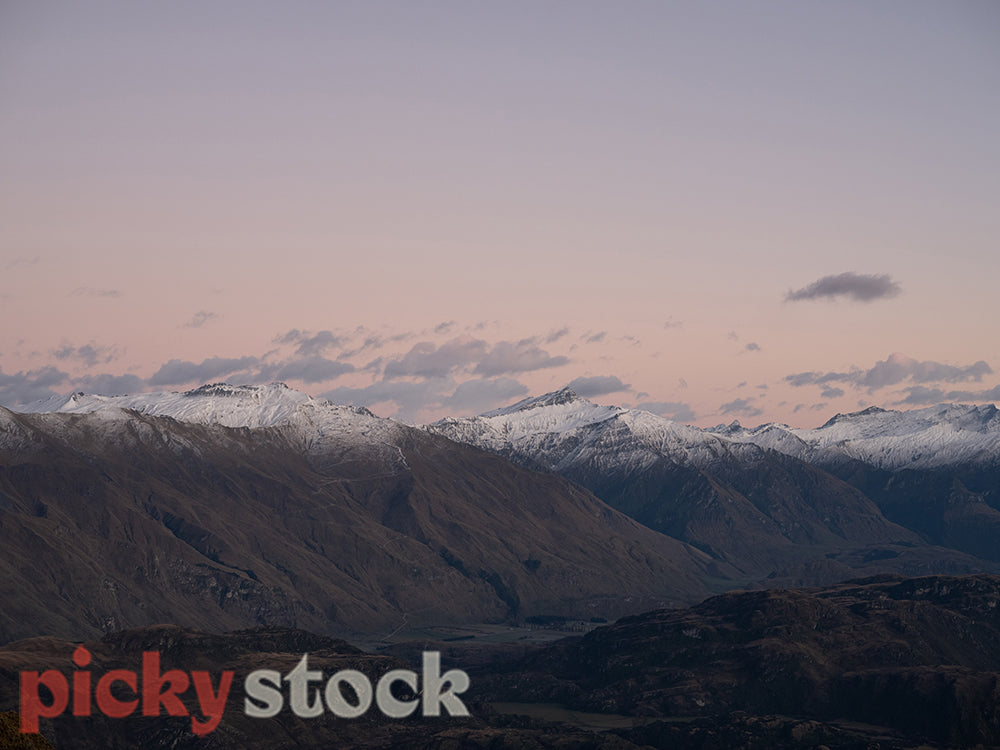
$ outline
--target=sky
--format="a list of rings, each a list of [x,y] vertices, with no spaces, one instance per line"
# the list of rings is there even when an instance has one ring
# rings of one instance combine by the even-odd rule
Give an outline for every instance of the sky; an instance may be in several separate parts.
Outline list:
[[[643,408],[689,424],[782,422],[807,428],[870,405],[906,409],[943,402],[1000,403],[1000,3],[971,1],[609,2],[543,0],[491,2],[136,2],[5,0],[0,4],[0,404],[10,407],[56,393],[182,390],[210,382],[273,382],[414,423],[477,413],[568,385],[594,401]]]

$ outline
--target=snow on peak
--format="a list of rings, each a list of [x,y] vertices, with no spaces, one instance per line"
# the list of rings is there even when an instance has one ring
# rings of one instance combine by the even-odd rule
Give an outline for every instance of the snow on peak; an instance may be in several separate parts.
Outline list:
[[[278,382],[265,385],[233,385],[225,383],[207,384],[186,392],[159,392],[112,396],[77,393],[66,396],[53,397],[18,408],[23,413],[58,413],[85,414],[113,408],[131,410],[153,416],[167,416],[179,421],[218,425],[233,428],[257,428],[284,425],[295,425],[312,434],[320,436],[348,431],[370,434],[395,428],[396,422],[375,417],[368,409],[334,405],[325,399],[317,399]]]
[[[500,408],[484,413],[483,417],[490,417],[503,416],[547,406],[555,406],[577,402],[591,403],[576,394],[570,387],[566,386],[559,390],[536,397],[530,397],[522,400],[510,406]]]

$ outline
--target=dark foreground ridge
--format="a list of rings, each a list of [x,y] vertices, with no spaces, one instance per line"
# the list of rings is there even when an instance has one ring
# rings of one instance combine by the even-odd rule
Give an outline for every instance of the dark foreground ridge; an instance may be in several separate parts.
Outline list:
[[[448,643],[406,643],[379,654],[364,653],[345,642],[294,630],[263,628],[211,635],[167,625],[113,633],[88,644],[95,674],[116,668],[135,669],[143,651],[161,651],[164,668],[236,672],[222,724],[207,737],[194,736],[188,718],[60,718],[43,720],[41,730],[56,748],[140,747],[151,748],[758,748],[762,747],[895,748],[1000,746],[1000,576],[912,577],[881,576],[822,588],[734,592],[715,597],[689,609],[656,610],[544,647],[480,645],[474,639]],[[443,665],[468,671],[472,685],[464,697],[472,717],[389,719],[373,710],[359,719],[299,718],[287,710],[270,719],[251,719],[243,714],[243,678],[255,669],[273,669],[285,674],[308,652],[310,669],[321,669],[325,677],[343,668],[357,669],[374,680],[392,668],[416,668],[415,656],[425,649],[441,650]],[[17,674],[23,670],[55,669],[71,674],[73,642],[37,637],[0,647],[0,711],[17,710]]]

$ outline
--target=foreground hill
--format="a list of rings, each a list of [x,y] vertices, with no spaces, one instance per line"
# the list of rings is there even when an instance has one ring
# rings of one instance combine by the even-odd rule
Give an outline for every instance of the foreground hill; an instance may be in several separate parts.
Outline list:
[[[687,610],[660,610],[627,619],[529,655],[506,675],[494,676],[487,691],[494,699],[535,703],[559,703],[576,710],[649,717],[655,720],[626,736],[659,747],[699,747],[732,726],[731,718],[678,724],[677,717],[727,717],[736,710],[752,716],[779,715],[843,728],[859,722],[897,738],[885,746],[911,746],[922,743],[951,747],[1000,746],[1000,577],[982,576],[904,579],[890,576],[855,581],[820,589],[735,592],[715,597]],[[804,746],[830,742],[818,726],[801,729]],[[785,737],[780,746],[799,746],[790,735]]]
[[[355,409],[339,407],[276,385],[262,388],[214,386],[183,394],[147,394],[122,408],[112,399],[73,397],[62,404],[63,413],[16,414],[0,408],[0,611],[0,641],[41,634],[87,637],[119,628],[166,621],[214,631],[270,623],[325,632],[388,632],[400,626],[439,621],[495,621],[535,614],[614,617],[660,604],[698,601],[725,571],[702,552],[648,530],[561,478],[512,466],[508,461]]]
[[[491,645],[468,640],[446,643],[403,643],[383,654],[367,654],[342,641],[281,628],[259,628],[216,635],[166,625],[116,632],[86,643],[95,676],[116,669],[140,670],[142,652],[160,652],[163,669],[206,670],[216,685],[224,669],[236,673],[218,729],[203,738],[193,735],[189,717],[78,718],[68,714],[42,721],[40,728],[61,750],[115,747],[174,748],[331,748],[556,748],[632,750],[636,748],[829,748],[835,750],[983,747],[1000,746],[1000,578],[992,576],[903,578],[887,576],[822,588],[731,592],[689,608],[652,611],[547,646]],[[272,669],[286,675],[307,652],[310,666],[326,678],[339,669],[356,669],[374,682],[388,670],[405,667],[417,670],[423,650],[440,650],[442,668],[467,670],[471,684],[462,697],[472,716],[391,720],[372,710],[350,721],[323,715],[302,720],[286,709],[268,720],[243,713],[244,678],[255,669]],[[17,709],[18,672],[54,669],[68,675],[76,643],[53,638],[35,638],[0,646],[0,712]],[[189,710],[195,709],[193,690],[183,695]]]

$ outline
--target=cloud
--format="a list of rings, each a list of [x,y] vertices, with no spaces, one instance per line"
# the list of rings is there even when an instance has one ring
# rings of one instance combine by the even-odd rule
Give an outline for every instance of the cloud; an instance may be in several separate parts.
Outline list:
[[[640,403],[635,406],[636,409],[650,412],[678,422],[690,422],[694,420],[696,416],[689,404],[682,402],[665,402],[661,401],[651,402],[648,401]]]
[[[664,329],[675,329],[682,328],[684,324],[683,321],[675,321],[672,317],[664,322]]]
[[[273,342],[280,344],[292,344],[297,345],[296,354],[301,357],[311,357],[320,355],[330,348],[338,348],[343,346],[348,342],[348,337],[336,334],[329,330],[323,330],[314,334],[310,332],[297,329],[292,329],[285,333],[274,337]]]
[[[868,302],[878,299],[885,299],[897,296],[901,291],[901,287],[888,274],[876,275],[869,275],[848,272],[837,275],[826,276],[800,289],[786,293],[785,301],[795,301],[844,297],[857,301]]]
[[[1000,401],[1000,385],[987,389],[974,391],[964,390],[957,390],[945,391],[939,388],[934,388],[918,385],[905,388],[906,396],[902,400],[893,402],[897,405],[909,405],[914,406],[931,405],[948,402]]]
[[[73,380],[73,389],[87,393],[108,396],[139,393],[143,390],[145,383],[142,379],[133,374],[116,375],[106,373],[94,376],[84,376]]]
[[[842,397],[845,393],[845,391],[839,388],[831,386],[826,386],[821,393],[821,397],[827,399],[833,399]]]
[[[259,362],[257,357],[246,356],[238,358],[228,358],[214,357],[206,359],[199,363],[172,359],[160,367],[148,381],[149,385],[157,386],[166,385],[176,385],[196,381],[204,383],[238,371],[257,366]]]
[[[453,328],[455,324],[455,320],[449,320],[441,323],[434,327],[433,332],[437,334],[444,334],[448,332]]]
[[[192,328],[200,328],[210,321],[218,318],[219,317],[216,313],[205,311],[196,312],[191,319],[183,325],[183,327]]]
[[[452,410],[455,415],[461,415],[465,413],[480,413],[497,407],[517,397],[523,396],[528,393],[528,388],[516,380],[508,377],[500,377],[491,379],[478,379],[466,381],[460,384],[451,395],[443,399],[442,405]]]
[[[570,329],[567,327],[563,327],[559,329],[551,332],[545,337],[545,343],[549,344],[553,343],[566,336],[570,333]]]
[[[85,296],[109,298],[120,298],[124,294],[119,290],[96,289],[92,287],[82,286],[76,288],[71,292],[71,296]]]
[[[11,375],[4,374],[0,369],[0,404],[7,406],[19,404],[24,404],[56,395],[53,387],[62,385],[68,381],[68,374],[51,366],[46,366],[41,368],[26,372],[22,371]]]
[[[16,257],[5,265],[5,270],[17,270],[30,267],[36,265],[40,260],[39,256],[35,256],[31,257]]]
[[[319,356],[314,356],[293,360],[278,366],[272,376],[270,372],[265,374],[265,380],[298,380],[308,383],[316,383],[328,381],[347,373],[354,372],[356,368],[349,363],[335,361]]]
[[[98,346],[94,342],[78,347],[66,344],[50,353],[59,360],[79,359],[88,367],[92,367],[99,363],[108,363],[115,359],[116,353],[115,348]]]
[[[474,371],[475,373],[490,376],[532,371],[562,366],[568,363],[569,359],[564,356],[551,356],[535,344],[531,338],[516,342],[500,341],[480,360]]]
[[[585,343],[599,343],[603,341],[607,335],[607,331],[603,331],[589,335],[586,335],[584,339]]]
[[[414,345],[402,358],[390,361],[386,364],[384,373],[386,378],[394,378],[410,376],[429,378],[443,378],[454,370],[468,368],[485,356],[488,351],[488,344],[483,340],[466,337],[459,337],[438,346],[430,342],[421,342]]]
[[[761,347],[755,342],[750,342],[745,345],[745,350],[747,351],[756,352],[761,351]]]
[[[594,376],[590,377],[579,377],[571,381],[567,386],[578,395],[585,398],[630,390],[631,386],[624,383],[616,376]]]
[[[753,399],[742,398],[738,398],[734,400],[720,405],[720,412],[724,414],[740,414],[751,417],[761,415],[763,411],[753,405]]]
[[[919,361],[899,353],[894,353],[866,370],[854,368],[848,372],[806,372],[785,376],[784,380],[794,387],[809,385],[823,385],[833,382],[849,384],[859,388],[867,388],[869,392],[909,380],[915,383],[981,381],[983,376],[992,374],[993,370],[986,362],[981,360],[967,366],[957,366],[931,361]]]
[[[838,382],[851,380],[857,373],[844,373],[830,372],[823,374],[813,371],[784,376],[784,380],[794,387],[801,387],[807,385],[822,385],[829,382]]]
[[[435,378],[417,382],[382,380],[363,388],[339,387],[321,394],[333,403],[367,407],[377,404],[389,402],[398,406],[394,417],[402,421],[412,422],[421,411],[439,406],[445,397],[445,392],[454,387],[454,381],[449,378]]]

